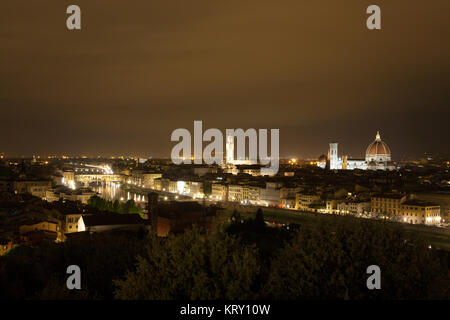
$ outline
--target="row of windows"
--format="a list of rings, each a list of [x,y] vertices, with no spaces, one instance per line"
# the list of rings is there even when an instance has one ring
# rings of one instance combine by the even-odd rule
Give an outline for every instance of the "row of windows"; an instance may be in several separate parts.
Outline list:
[[[421,217],[428,216],[438,216],[441,215],[437,212],[429,214],[430,213],[424,214],[426,213],[410,212],[406,212],[398,210],[386,210],[378,209],[374,209],[371,211],[378,213],[388,213],[388,214],[392,213],[395,215],[417,216],[423,216]]]
[[[387,198],[372,198],[373,201],[380,202],[393,202],[398,201],[401,199]]]
[[[439,210],[441,208],[439,207],[426,207],[408,206],[401,206],[402,210],[406,210],[423,211]],[[390,208],[397,208],[400,206],[397,204],[393,204],[395,205],[389,204],[382,204],[378,205],[376,204],[371,205],[375,208],[379,207]]]
[[[397,204],[384,204],[376,205],[376,204],[371,206],[376,207],[386,207],[384,208],[388,207],[391,208],[395,207],[397,208],[400,206]]]
[[[419,210],[423,211],[426,209],[422,207],[416,207],[404,206],[402,207],[405,211],[406,208],[406,210],[410,210],[419,211]]]

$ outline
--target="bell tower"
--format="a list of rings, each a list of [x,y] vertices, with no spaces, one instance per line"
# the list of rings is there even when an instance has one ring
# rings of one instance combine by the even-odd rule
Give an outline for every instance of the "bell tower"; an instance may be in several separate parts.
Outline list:
[[[338,166],[338,143],[330,143],[329,151],[330,165],[330,169],[333,170],[339,169]]]
[[[150,217],[151,224],[151,228],[156,231],[157,229],[157,212],[158,198],[158,194],[154,192],[152,192],[148,194],[148,201],[147,205],[148,213]]]

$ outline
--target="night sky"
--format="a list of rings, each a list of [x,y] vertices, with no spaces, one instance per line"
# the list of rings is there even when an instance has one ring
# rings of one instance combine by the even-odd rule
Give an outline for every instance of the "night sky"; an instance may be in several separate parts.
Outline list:
[[[448,154],[450,150],[450,0],[398,0],[386,1],[344,0],[226,1],[168,0],[160,1],[138,0],[117,1],[83,0],[1,0],[0,5],[0,151],[8,155],[55,154],[117,155],[124,154],[143,156],[169,157],[172,146],[170,135],[175,128],[187,128],[193,132],[193,120],[203,120],[204,128],[280,128],[280,152],[281,156],[316,157],[327,152],[328,142],[340,142],[340,152],[360,158],[378,130],[392,150],[394,161],[435,151]],[[82,31],[69,31],[66,27],[66,7],[71,4],[80,5],[82,12]],[[382,31],[371,31],[366,28],[366,7],[371,4],[380,5],[382,12]]]

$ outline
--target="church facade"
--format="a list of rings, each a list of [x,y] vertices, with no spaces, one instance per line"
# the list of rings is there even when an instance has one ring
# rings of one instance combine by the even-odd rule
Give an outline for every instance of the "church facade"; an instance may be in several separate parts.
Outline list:
[[[347,155],[339,156],[338,151],[338,143],[330,143],[327,161],[319,161],[317,165],[323,168],[327,167],[331,170],[352,170],[356,169],[365,170],[394,170],[395,167],[391,160],[391,151],[387,144],[381,140],[380,132],[377,132],[375,140],[371,143],[369,145],[366,150],[364,159],[353,159],[348,157]]]

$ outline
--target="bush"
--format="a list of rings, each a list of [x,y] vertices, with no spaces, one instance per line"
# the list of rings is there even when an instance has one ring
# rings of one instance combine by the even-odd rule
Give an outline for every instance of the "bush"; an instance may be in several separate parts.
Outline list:
[[[217,232],[205,235],[197,229],[193,229],[181,235],[171,235],[167,238],[163,239],[152,236],[146,255],[138,258],[136,271],[128,273],[124,280],[119,280],[115,282],[118,288],[115,297],[119,299],[155,299],[159,300],[176,299],[249,299],[254,297],[252,286],[259,273],[259,267],[257,251],[253,246],[243,246],[238,239],[223,232]]]
[[[449,283],[446,263],[419,238],[407,238],[402,229],[379,222],[351,219],[341,219],[337,226],[326,223],[299,232],[273,259],[269,277],[264,292],[267,297],[275,299],[341,299],[345,298],[354,299],[443,299],[448,298],[447,290]],[[381,290],[367,290],[366,281],[369,276],[366,272],[368,265],[378,265],[381,269]]]

